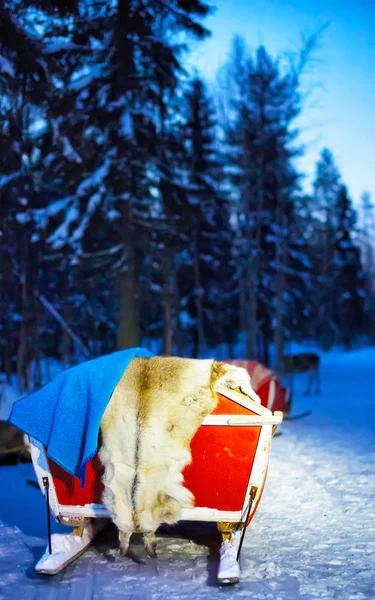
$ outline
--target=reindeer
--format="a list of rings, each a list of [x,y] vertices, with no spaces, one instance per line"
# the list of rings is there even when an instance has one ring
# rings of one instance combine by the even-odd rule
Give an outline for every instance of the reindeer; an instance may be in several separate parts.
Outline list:
[[[316,354],[312,352],[307,352],[305,353],[300,353],[293,355],[284,355],[282,368],[284,376],[290,376],[290,387],[292,392],[293,376],[297,373],[302,373],[307,372],[309,376],[308,386],[305,392],[305,396],[309,394],[312,388],[315,379],[315,393],[320,394],[320,379],[319,375],[320,357]]]

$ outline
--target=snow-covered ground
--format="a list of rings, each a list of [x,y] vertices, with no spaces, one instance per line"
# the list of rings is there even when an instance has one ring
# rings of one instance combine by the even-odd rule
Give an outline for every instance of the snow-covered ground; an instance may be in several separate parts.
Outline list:
[[[45,507],[41,492],[25,483],[27,479],[34,479],[31,465],[0,468],[0,599],[25,600],[69,599],[76,600],[124,598],[128,600],[195,599],[239,598],[289,600],[329,599],[346,600],[374,600],[375,594],[375,348],[345,354],[335,353],[322,355],[322,395],[304,399],[299,392],[295,396],[293,411],[298,413],[309,408],[313,414],[303,419],[285,423],[281,429],[283,435],[274,439],[268,480],[262,501],[245,539],[242,555],[242,582],[233,588],[217,588],[215,584],[219,538],[215,531],[200,524],[181,526],[171,534],[160,536],[158,544],[159,557],[156,561],[146,557],[139,539],[133,541],[134,560],[119,556],[114,529],[102,534],[95,545],[62,573],[52,578],[36,576],[33,570],[46,545]],[[305,387],[305,377],[300,375],[297,382],[299,391]],[[66,531],[55,523],[54,531]]]

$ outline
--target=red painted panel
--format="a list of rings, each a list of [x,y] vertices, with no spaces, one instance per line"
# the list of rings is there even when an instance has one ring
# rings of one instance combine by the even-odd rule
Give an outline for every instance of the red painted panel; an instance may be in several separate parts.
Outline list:
[[[249,408],[244,407],[230,399],[219,394],[219,400],[217,405],[215,409],[210,414],[215,415],[226,414],[224,415],[232,414],[230,415],[237,414],[241,414],[254,415],[255,413],[248,409]]]
[[[195,498],[195,506],[214,508],[221,510],[242,510],[243,500],[254,458],[260,433],[260,427],[215,426],[201,426],[191,442],[192,462],[184,471],[185,483],[186,487],[191,490]],[[50,467],[59,503],[65,505],[76,505],[81,506],[92,503],[100,504],[103,488],[101,477],[103,468],[97,455],[93,460],[87,463],[85,487],[80,490],[80,481],[69,474],[49,459]],[[219,402],[213,414],[255,414],[247,409],[223,396],[219,395]]]
[[[270,382],[267,382],[258,389],[256,393],[257,393],[261,400],[261,405],[267,408],[268,406],[269,390],[270,386]]]
[[[244,497],[258,442],[261,428],[257,426],[251,427],[219,426],[201,426],[194,437],[191,444],[193,462],[184,469],[185,486],[194,494],[196,507],[205,507],[233,511],[242,509]]]
[[[103,485],[101,479],[103,467],[97,454],[92,460],[87,463],[86,471],[85,486],[80,490],[81,483],[79,479],[71,475],[58,465],[48,458],[48,460],[59,503],[65,505],[75,505],[82,506],[86,504],[95,503],[101,504],[101,499],[104,486]]]

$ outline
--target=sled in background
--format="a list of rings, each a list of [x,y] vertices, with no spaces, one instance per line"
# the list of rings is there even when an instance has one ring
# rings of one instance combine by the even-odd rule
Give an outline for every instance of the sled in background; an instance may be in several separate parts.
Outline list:
[[[238,583],[240,574],[237,560],[245,529],[255,514],[264,488],[268,466],[272,435],[284,416],[280,411],[271,412],[266,406],[261,406],[241,393],[222,387],[218,394],[219,401],[212,413],[206,417],[191,442],[192,462],[184,470],[185,485],[195,496],[195,508],[182,510],[181,521],[216,522],[223,537],[218,575],[219,584]],[[49,545],[34,569],[41,574],[56,574],[82,554],[110,517],[107,509],[102,503],[103,484],[101,478],[103,470],[97,455],[87,464],[85,486],[80,490],[80,482],[46,456],[44,448],[38,441],[31,439],[31,455],[39,485],[55,518],[61,523],[74,527],[73,533],[49,535]],[[277,407],[277,384],[271,371],[271,376],[261,377],[259,390],[274,394],[271,407]]]
[[[291,405],[291,399],[290,388],[281,385],[274,372],[270,369],[257,361],[243,360],[236,360],[225,360],[224,362],[238,366],[246,369],[251,378],[251,384],[253,389],[257,393],[261,400],[262,405],[272,411],[280,411],[289,416]]]

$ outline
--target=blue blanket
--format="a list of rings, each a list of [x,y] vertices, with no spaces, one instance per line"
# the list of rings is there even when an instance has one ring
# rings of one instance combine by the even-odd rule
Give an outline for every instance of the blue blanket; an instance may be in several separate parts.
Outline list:
[[[39,441],[46,447],[47,455],[71,474],[79,478],[83,485],[86,464],[97,452],[100,422],[111,397],[125,370],[134,356],[143,357],[154,356],[148,350],[140,348],[132,348],[95,359],[66,370],[57,375],[52,381],[36,392],[14,403],[9,421],[14,425]]]

